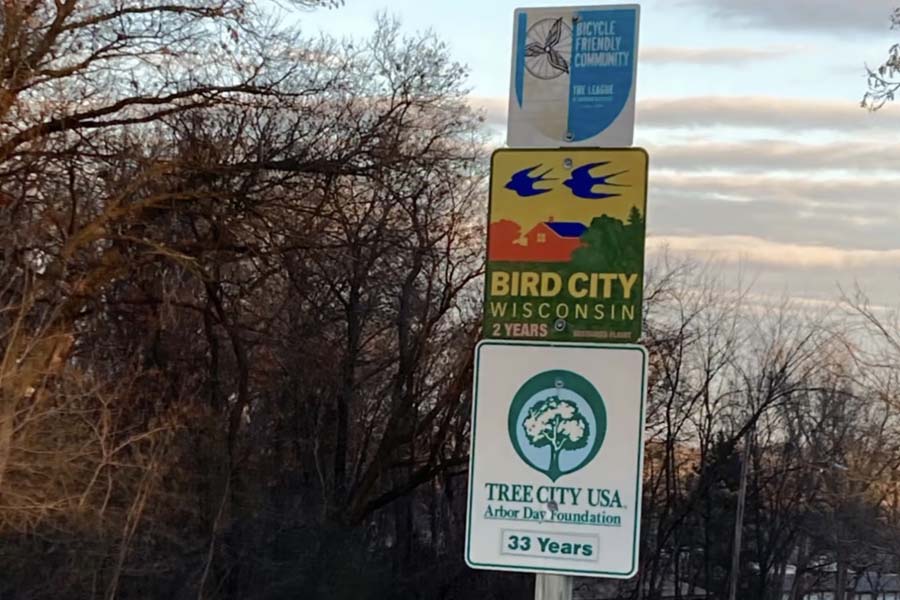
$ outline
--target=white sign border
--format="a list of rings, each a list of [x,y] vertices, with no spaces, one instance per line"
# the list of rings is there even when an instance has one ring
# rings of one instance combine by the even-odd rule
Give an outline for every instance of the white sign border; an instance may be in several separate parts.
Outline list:
[[[645,347],[637,344],[612,344],[565,342],[522,341],[491,339],[485,339],[476,344],[473,368],[473,377],[469,469],[467,501],[465,547],[465,562],[470,568],[482,570],[588,576],[616,579],[631,579],[637,574],[640,545],[640,528],[641,522],[644,461],[644,431],[646,426],[647,384],[649,356]],[[477,422],[478,380],[481,349],[488,346],[572,347],[577,348],[596,348],[637,351],[642,355],[641,401],[638,437],[638,461],[635,492],[635,515],[632,542],[632,556],[631,569],[626,573],[594,570],[541,568],[473,562],[470,557],[470,542],[471,538],[475,447]]]
[[[514,11],[510,74],[505,139],[506,147],[518,149],[527,148],[585,148],[600,149],[633,147],[636,117],[639,51],[642,8],[640,2],[624,2],[626,3],[556,6],[540,6],[518,7]],[[515,144],[511,143],[510,134],[513,125],[511,121],[515,102],[515,82],[517,51],[517,24],[519,14],[546,13],[556,14],[591,10],[635,10],[635,33],[631,91],[624,107],[608,127],[590,138],[580,141],[570,141],[550,137],[536,130],[533,125],[529,125],[531,132],[519,131]],[[611,135],[608,131],[625,127],[627,135],[623,136],[617,131]],[[628,122],[627,126],[620,123],[624,117]]]

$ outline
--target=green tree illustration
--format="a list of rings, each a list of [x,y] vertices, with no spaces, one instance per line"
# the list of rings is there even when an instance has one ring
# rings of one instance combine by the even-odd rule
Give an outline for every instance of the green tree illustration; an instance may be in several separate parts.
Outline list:
[[[629,213],[628,218],[628,226],[631,230],[642,231],[644,227],[644,222],[640,210],[636,206],[632,206]]]
[[[546,474],[554,481],[562,474],[559,465],[560,452],[579,449],[587,445],[590,432],[588,422],[574,403],[554,396],[535,404],[528,412],[523,424],[526,435],[532,445],[539,448],[549,446],[551,451],[551,462]]]
[[[593,219],[588,229],[581,237],[582,246],[573,253],[571,265],[577,270],[585,271],[594,270],[607,270],[611,272],[628,272],[636,270],[640,267],[642,251],[642,237],[632,235],[636,228],[625,225],[621,220],[605,215]]]

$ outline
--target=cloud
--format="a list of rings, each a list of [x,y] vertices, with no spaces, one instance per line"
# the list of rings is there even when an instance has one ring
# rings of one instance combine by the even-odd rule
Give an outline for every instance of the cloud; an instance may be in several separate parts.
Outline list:
[[[650,99],[640,103],[639,126],[646,138],[666,141],[647,145],[650,156],[650,185],[648,205],[648,229],[656,235],[701,239],[706,236],[740,239],[760,238],[770,242],[806,248],[856,249],[878,253],[899,247],[896,230],[900,209],[895,200],[900,189],[900,143],[888,137],[900,124],[900,112],[887,110],[871,115],[850,102],[783,100],[772,97],[703,97],[679,99]],[[501,131],[505,120],[506,98],[472,98],[472,102],[486,111],[490,121]],[[743,139],[739,134],[729,139],[706,125],[760,129],[763,123],[775,130],[768,139]],[[816,128],[827,129],[851,141],[842,143],[835,135],[797,135]]]
[[[686,63],[701,65],[716,65],[737,66],[748,62],[779,59],[800,52],[801,48],[788,46],[760,48],[730,47],[708,48],[673,47],[652,46],[640,49],[639,59],[641,63],[658,64]]]
[[[898,246],[896,227],[900,212],[895,200],[900,177],[840,177],[818,178],[808,172],[787,176],[730,173],[702,174],[654,169],[651,155],[650,187],[648,202],[648,228],[653,234],[671,236],[743,236],[760,237],[779,243],[874,250],[888,250]]]
[[[505,127],[508,108],[508,101],[507,97],[501,97],[477,96],[471,95],[469,98],[469,103],[472,108],[485,112],[486,121],[489,125]]]
[[[873,114],[861,108],[859,103],[851,101],[820,100],[759,96],[700,96],[679,98],[653,98],[638,102],[636,121],[639,126],[694,128],[720,126],[761,128],[795,131],[802,130],[855,131],[894,128],[900,125],[900,111],[887,109]]]
[[[835,247],[774,242],[763,238],[751,236],[652,236],[647,238],[647,248],[651,253],[667,249],[671,252],[698,255],[733,264],[739,263],[797,269],[814,268],[837,269],[841,270],[874,267],[894,266],[900,262],[900,249],[877,250],[859,249],[844,249]]]
[[[698,129],[712,127],[752,128],[794,132],[812,130],[846,132],[869,132],[890,131],[900,127],[900,111],[891,105],[874,114],[861,108],[857,102],[847,101],[789,98],[770,96],[696,96],[676,98],[650,98],[638,101],[636,119],[639,134],[642,127],[674,129]],[[507,97],[470,96],[470,105],[485,111],[488,124],[504,128],[506,121]]]
[[[792,172],[803,170],[862,170],[861,176],[865,177],[865,171],[900,171],[900,144],[885,142],[835,142],[816,144],[804,143],[779,139],[765,139],[742,142],[720,142],[698,139],[680,143],[652,145],[647,146],[654,168],[694,171],[714,170],[751,171],[771,171],[776,170]]]
[[[779,243],[755,236],[652,236],[647,239],[648,269],[662,268],[657,266],[684,258],[708,266],[725,296],[747,286],[753,291],[745,300],[765,314],[767,309],[782,310],[786,298],[790,298],[790,308],[818,311],[833,309],[843,290],[852,292],[858,285],[867,294],[875,307],[896,306],[896,299],[900,293],[900,281],[896,276],[900,248],[881,251],[858,249],[843,249],[821,245],[807,245],[792,243]]]
[[[682,0],[681,4],[694,6],[714,18],[746,26],[770,29],[812,31],[824,31],[842,34],[852,31],[860,32],[887,31],[890,24],[890,14],[896,6],[895,0],[792,0],[788,2],[784,0]]]
[[[657,169],[652,172],[650,180],[651,186],[658,186],[670,191],[713,194],[732,201],[757,201],[762,198],[786,200],[792,202],[805,202],[811,207],[836,204],[844,208],[850,205],[858,207],[865,201],[874,199],[883,200],[895,197],[900,185],[900,177],[814,177],[808,173],[802,173],[792,176],[753,174],[720,173],[710,174],[670,171]]]

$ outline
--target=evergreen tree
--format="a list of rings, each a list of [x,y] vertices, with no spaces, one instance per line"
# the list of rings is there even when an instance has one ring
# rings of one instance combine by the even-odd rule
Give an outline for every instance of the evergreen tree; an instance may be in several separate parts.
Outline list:
[[[628,218],[628,223],[629,227],[634,228],[638,228],[642,230],[644,226],[644,222],[640,210],[636,206],[632,206]]]

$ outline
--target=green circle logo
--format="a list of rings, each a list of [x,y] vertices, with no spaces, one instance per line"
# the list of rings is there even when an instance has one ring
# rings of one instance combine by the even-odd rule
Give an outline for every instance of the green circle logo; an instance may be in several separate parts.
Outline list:
[[[553,481],[580,469],[594,458],[602,445],[606,431],[606,410],[601,396],[587,379],[573,372],[562,370],[551,370],[536,375],[524,383],[513,398],[508,415],[508,429],[511,442],[519,457],[532,468],[545,474]]]

